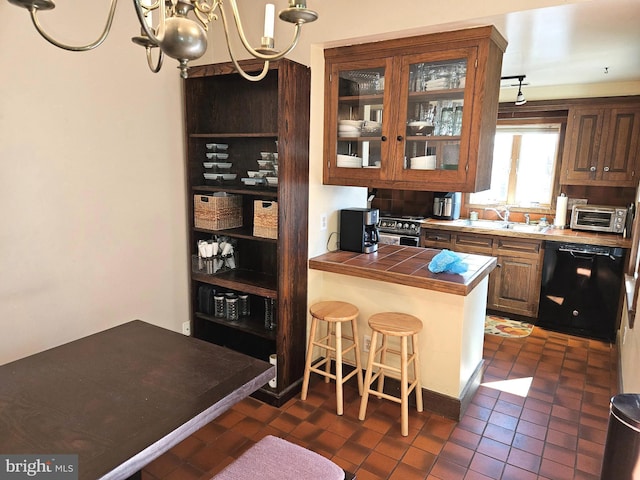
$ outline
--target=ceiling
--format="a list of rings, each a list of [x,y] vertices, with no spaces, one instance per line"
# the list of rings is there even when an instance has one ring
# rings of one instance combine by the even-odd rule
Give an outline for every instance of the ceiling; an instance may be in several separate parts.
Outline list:
[[[542,87],[564,85],[593,84],[608,82],[640,82],[640,0],[591,0],[577,3],[505,14],[476,20],[473,24],[494,24],[510,42],[503,58],[502,76],[526,75],[525,83],[533,87]],[[514,81],[503,81],[503,88]]]

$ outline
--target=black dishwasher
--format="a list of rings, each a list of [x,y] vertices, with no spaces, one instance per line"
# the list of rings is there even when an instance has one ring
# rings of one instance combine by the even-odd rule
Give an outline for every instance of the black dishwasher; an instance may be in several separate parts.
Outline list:
[[[593,338],[614,342],[616,337],[616,322],[623,284],[623,270],[626,251],[622,248],[547,241],[545,247],[539,313],[536,325],[553,330],[584,337]]]

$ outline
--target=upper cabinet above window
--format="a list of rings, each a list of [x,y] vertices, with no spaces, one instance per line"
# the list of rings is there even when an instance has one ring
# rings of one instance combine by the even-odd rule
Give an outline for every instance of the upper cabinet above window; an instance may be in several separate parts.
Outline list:
[[[640,150],[640,103],[612,103],[593,106],[577,106],[569,109],[561,178],[562,184],[634,187],[638,184],[638,165]]]
[[[493,144],[496,125],[501,64],[506,42],[492,26],[463,30],[325,50],[326,71],[325,80],[324,183],[412,190],[449,191],[479,191],[490,187]]]

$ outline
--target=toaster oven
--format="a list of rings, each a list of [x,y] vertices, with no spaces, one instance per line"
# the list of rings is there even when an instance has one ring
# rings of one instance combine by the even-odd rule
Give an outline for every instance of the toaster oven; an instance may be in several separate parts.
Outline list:
[[[602,206],[600,205],[576,204],[572,208],[570,228],[574,230],[581,230],[612,233],[623,233],[626,225],[627,207]]]

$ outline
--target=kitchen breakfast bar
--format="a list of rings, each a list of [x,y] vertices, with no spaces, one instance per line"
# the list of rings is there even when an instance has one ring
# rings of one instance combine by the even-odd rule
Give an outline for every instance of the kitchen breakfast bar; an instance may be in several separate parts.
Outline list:
[[[316,276],[314,281],[321,282],[323,290],[329,298],[311,299],[310,303],[323,300],[340,300],[352,303],[360,309],[358,325],[361,336],[371,333],[366,320],[375,313],[393,311],[416,315],[423,323],[424,327],[419,337],[422,387],[426,409],[454,419],[460,419],[480,382],[483,360],[484,327],[489,273],[496,267],[497,258],[471,254],[459,254],[468,269],[464,274],[433,273],[427,268],[431,260],[441,250],[394,245],[380,245],[377,252],[366,254],[343,251],[328,252],[309,260],[309,267]]]

